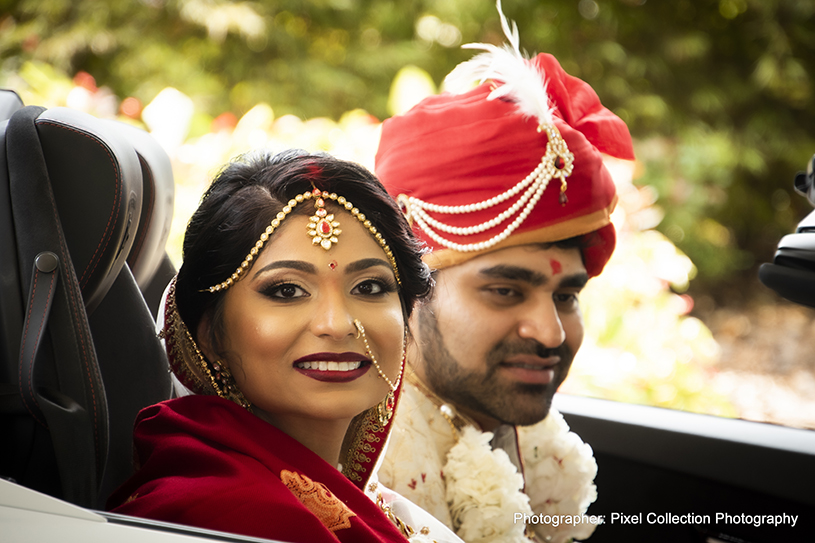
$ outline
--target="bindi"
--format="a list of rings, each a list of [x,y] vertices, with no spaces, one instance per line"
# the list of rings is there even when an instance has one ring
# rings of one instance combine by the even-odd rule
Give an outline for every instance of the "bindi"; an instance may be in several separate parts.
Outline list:
[[[558,260],[554,259],[550,259],[550,264],[552,271],[553,275],[558,275],[562,270],[562,266],[560,262]]]
[[[336,260],[331,260],[328,265],[331,270],[332,270],[336,269],[337,265],[338,265]]]

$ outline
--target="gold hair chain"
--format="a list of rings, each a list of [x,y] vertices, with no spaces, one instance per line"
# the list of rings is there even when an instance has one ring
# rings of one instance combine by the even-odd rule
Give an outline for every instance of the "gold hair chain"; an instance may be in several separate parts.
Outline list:
[[[392,267],[397,283],[401,286],[401,280],[394,255],[383,236],[363,213],[349,201],[345,197],[315,188],[314,190],[297,195],[289,201],[270,223],[245,258],[231,276],[221,283],[202,290],[199,292],[218,292],[227,289],[242,278],[249,269],[272,234],[291,213],[297,205],[307,200],[315,200],[315,213],[309,220],[307,231],[314,244],[319,245],[326,250],[330,249],[332,245],[338,242],[338,236],[341,232],[338,222],[334,220],[334,216],[329,214],[325,208],[326,200],[331,200],[352,214],[371,234],[384,251]]]

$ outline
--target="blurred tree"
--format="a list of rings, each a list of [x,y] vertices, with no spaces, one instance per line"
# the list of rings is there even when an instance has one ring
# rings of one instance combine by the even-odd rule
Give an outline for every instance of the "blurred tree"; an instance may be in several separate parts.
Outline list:
[[[808,212],[806,201],[793,195],[792,177],[815,151],[813,84],[815,69],[815,0],[547,0],[504,0],[504,12],[519,25],[522,45],[531,52],[553,52],[569,72],[590,82],[606,104],[629,123],[642,165],[639,185],[653,185],[664,217],[657,228],[693,259],[700,273],[690,288],[700,306],[770,294],[755,281],[757,264],[771,258],[776,242]],[[337,119],[343,112],[361,107],[380,119],[388,117],[389,86],[400,69],[412,64],[427,72],[437,84],[454,65],[472,55],[458,45],[475,41],[498,43],[504,41],[493,0],[313,0],[239,1],[217,0],[141,0],[137,2],[110,2],[106,0],[0,0],[0,71],[17,74],[28,60],[39,60],[67,73],[87,72],[116,95],[149,103],[164,87],[173,86],[192,98],[199,116],[192,129],[205,134],[213,118],[225,112],[240,116],[260,102],[271,104],[277,115],[291,113],[303,118],[326,116]]]

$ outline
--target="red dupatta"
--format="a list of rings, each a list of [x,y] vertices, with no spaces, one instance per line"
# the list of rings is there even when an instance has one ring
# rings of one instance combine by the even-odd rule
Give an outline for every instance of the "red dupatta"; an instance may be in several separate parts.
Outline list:
[[[382,445],[387,431],[366,425],[364,413],[357,427],[364,431],[351,432],[361,442],[349,444],[350,460],[366,470],[351,469],[346,476],[293,438],[234,403],[218,397],[197,395],[167,401],[144,409],[137,418],[134,437],[137,473],[111,496],[108,505],[114,512],[244,535],[295,542],[404,542],[405,538],[379,507],[362,492]],[[375,454],[363,455],[368,461],[353,452],[375,450]],[[356,472],[358,480],[350,480]]]

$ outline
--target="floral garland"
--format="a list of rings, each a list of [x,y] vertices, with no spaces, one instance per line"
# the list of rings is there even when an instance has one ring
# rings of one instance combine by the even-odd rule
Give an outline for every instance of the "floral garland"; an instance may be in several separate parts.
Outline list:
[[[514,513],[532,514],[528,496],[523,493],[524,480],[510,460],[506,452],[500,449],[493,450],[489,444],[494,434],[487,432],[482,433],[470,425],[462,430],[460,439],[447,455],[448,460],[443,471],[446,483],[446,495],[455,531],[463,539],[469,543],[528,543],[525,533],[525,524],[514,522]]]
[[[493,433],[481,432],[471,426],[463,428],[458,442],[448,453],[444,473],[446,484],[446,496],[456,533],[469,543],[528,543],[526,524],[513,522],[515,513],[529,514],[581,516],[596,498],[596,488],[593,482],[597,469],[591,448],[570,430],[560,413],[552,409],[544,421],[529,427],[518,427],[519,439],[528,484],[524,494],[524,480],[503,450],[492,450],[490,443]],[[538,523],[530,526],[541,540],[554,543],[563,543],[574,538],[584,539],[590,536],[596,526],[586,522],[570,524],[561,523],[556,527],[550,524]]]
[[[526,492],[530,499],[530,506],[536,514],[578,516],[585,514],[587,509],[597,498],[597,491],[593,481],[597,473],[597,466],[591,447],[570,429],[560,413],[552,408],[547,417],[538,424],[528,427],[518,427],[519,439],[525,474],[528,482]],[[552,543],[562,543],[571,539],[586,540],[593,532],[596,525],[586,522],[572,524],[562,523],[556,527],[549,524],[540,523],[532,526],[539,538]]]

